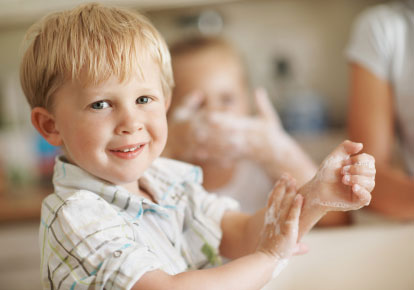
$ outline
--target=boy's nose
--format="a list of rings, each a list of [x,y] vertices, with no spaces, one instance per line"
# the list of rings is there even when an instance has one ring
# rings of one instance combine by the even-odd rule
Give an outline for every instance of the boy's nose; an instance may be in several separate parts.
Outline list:
[[[143,129],[143,123],[136,112],[122,112],[124,113],[120,113],[120,116],[118,124],[115,130],[117,135],[122,135],[133,134]]]

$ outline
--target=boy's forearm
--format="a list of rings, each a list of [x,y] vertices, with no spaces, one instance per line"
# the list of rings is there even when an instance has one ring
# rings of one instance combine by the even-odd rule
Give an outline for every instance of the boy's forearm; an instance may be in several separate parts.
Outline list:
[[[284,261],[280,261],[273,257],[261,252],[256,252],[230,262],[222,266],[214,268],[202,270],[197,270],[185,272],[175,275],[169,275],[159,270],[147,273],[134,285],[133,290],[137,290],[144,289],[148,290],[169,289],[173,290],[178,289],[182,290],[191,289],[204,289],[208,290],[213,289],[235,289],[246,290],[261,289],[264,285],[270,281],[274,272],[277,267],[282,265]]]
[[[264,218],[266,210],[266,208],[264,208],[258,211],[247,220],[244,232],[245,240],[247,241],[246,245],[245,254],[249,254],[254,252],[258,246],[260,234],[262,230],[264,222]]]
[[[265,208],[257,212],[253,215],[249,215],[237,212],[228,212],[223,216],[221,227],[222,227],[223,235],[220,247],[220,254],[226,258],[235,259],[253,253],[257,247],[264,220],[264,216]]]
[[[299,229],[298,240],[300,241],[303,236],[310,231],[315,224],[328,212],[318,204],[315,201],[310,195],[315,194],[317,189],[312,186],[312,180],[300,187],[298,191],[304,198],[304,200],[301,214],[299,224]]]

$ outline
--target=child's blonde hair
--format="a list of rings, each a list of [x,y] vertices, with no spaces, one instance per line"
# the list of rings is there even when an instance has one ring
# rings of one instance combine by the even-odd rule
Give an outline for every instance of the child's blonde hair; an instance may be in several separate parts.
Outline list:
[[[98,84],[108,79],[113,75],[118,76],[121,82],[131,76],[132,72],[139,71],[142,78],[146,75],[142,69],[141,64],[143,60],[148,58],[157,62],[160,68],[163,91],[166,98],[170,98],[174,83],[171,65],[171,60],[167,45],[160,34],[144,16],[123,9],[105,6],[95,3],[91,3],[79,6],[71,10],[54,13],[47,16],[31,27],[27,33],[26,38],[29,43],[22,60],[20,71],[20,77],[22,88],[31,107],[43,107],[51,110],[53,106],[52,96],[63,83],[68,80],[77,80],[85,84]]]
[[[210,50],[215,49],[223,53],[226,53],[226,57],[232,57],[242,64],[242,58],[238,51],[226,40],[222,38],[218,37],[210,37],[198,36],[191,38],[182,40],[172,45],[170,49],[170,52],[173,59],[177,57],[193,54]]]
[[[214,37],[198,36],[179,41],[173,44],[170,48],[171,57],[172,57],[173,70],[178,70],[177,59],[184,57],[207,53],[211,53],[215,56],[220,55],[226,58],[231,64],[238,68],[238,70],[241,80],[249,91],[250,86],[248,76],[246,70],[246,64],[244,58],[240,53],[230,42],[223,38],[219,37]]]

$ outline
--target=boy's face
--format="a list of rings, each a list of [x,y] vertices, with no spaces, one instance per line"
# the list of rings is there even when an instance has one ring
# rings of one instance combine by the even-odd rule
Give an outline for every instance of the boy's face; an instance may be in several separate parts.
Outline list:
[[[246,85],[242,68],[234,56],[229,56],[229,54],[218,49],[213,48],[207,50],[177,57],[173,60],[174,76],[176,85],[173,94],[173,102],[171,105],[171,113],[182,104],[184,98],[191,94],[196,92],[202,95],[203,101],[200,108],[212,112],[218,112],[239,115],[247,115],[249,111],[248,108],[248,90]]]
[[[145,75],[143,79],[136,75],[121,83],[117,78],[112,78],[99,85],[85,87],[77,82],[68,82],[58,90],[55,96],[55,105],[53,113],[55,120],[55,126],[58,133],[68,160],[94,175],[109,182],[127,187],[133,186],[146,168],[160,155],[165,145],[167,137],[167,127],[166,116],[167,102],[163,93],[158,65],[151,60],[141,66]]]

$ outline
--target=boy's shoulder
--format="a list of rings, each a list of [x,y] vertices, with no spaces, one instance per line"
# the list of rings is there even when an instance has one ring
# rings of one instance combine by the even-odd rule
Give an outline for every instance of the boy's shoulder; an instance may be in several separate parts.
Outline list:
[[[161,177],[161,178],[173,181],[181,180],[185,181],[198,183],[201,184],[203,180],[203,176],[202,171],[200,167],[192,164],[168,158],[160,157],[155,160],[147,171],[152,175],[156,175]]]

